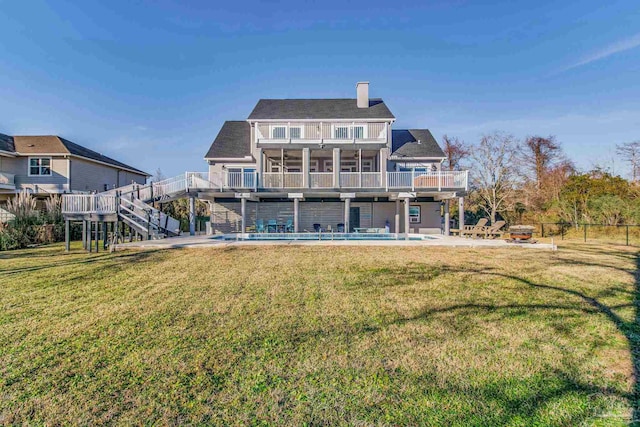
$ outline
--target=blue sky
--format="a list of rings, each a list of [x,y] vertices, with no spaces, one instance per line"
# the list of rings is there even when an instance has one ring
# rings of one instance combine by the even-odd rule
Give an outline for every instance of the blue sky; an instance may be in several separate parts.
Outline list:
[[[615,144],[640,138],[640,1],[445,1],[441,2],[321,1],[218,2],[214,1],[23,1],[0,0],[0,132],[11,134],[57,134],[152,173],[159,167],[167,177],[188,170],[206,170],[203,156],[225,120],[246,118],[259,98],[355,97],[355,81],[370,80],[372,97],[383,97],[398,119],[395,128],[428,127],[439,140],[444,133],[475,143],[485,131],[502,130],[521,138],[534,134],[556,135],[570,157],[584,170],[600,164],[624,174],[624,166],[615,158]]]

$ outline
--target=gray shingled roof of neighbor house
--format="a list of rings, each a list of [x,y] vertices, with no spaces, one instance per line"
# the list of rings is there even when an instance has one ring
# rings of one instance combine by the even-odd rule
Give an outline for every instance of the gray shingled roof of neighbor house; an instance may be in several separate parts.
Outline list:
[[[251,131],[250,124],[246,121],[226,121],[223,125],[211,146],[205,157],[206,159],[213,158],[244,158],[251,155]]]
[[[369,99],[369,108],[357,108],[357,99],[260,99],[249,116],[248,120],[296,120],[349,119],[357,120],[362,119],[391,119],[395,118],[382,99]]]
[[[428,129],[410,129],[408,130],[392,130],[392,150],[391,157],[396,158],[408,157],[427,158],[442,158],[446,157],[442,149]]]
[[[0,133],[0,151],[13,152],[11,153],[15,152],[14,142],[13,141],[13,137],[3,134]]]
[[[104,163],[114,167],[128,170],[141,175],[151,176],[145,172],[94,151],[58,136],[52,135],[46,135],[44,136],[14,136],[13,139],[16,152],[20,154],[69,154]]]

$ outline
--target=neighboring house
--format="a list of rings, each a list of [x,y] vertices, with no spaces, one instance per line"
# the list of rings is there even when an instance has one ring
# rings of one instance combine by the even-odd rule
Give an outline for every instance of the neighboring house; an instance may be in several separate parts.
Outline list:
[[[444,218],[448,216],[449,200],[455,198],[461,201],[467,190],[467,171],[440,171],[446,156],[428,129],[391,129],[396,119],[382,99],[369,99],[369,82],[361,82],[356,85],[357,98],[351,99],[261,99],[246,120],[225,122],[205,157],[209,165],[209,181],[214,190],[199,190],[198,197],[210,201],[213,231],[225,233],[261,226],[299,231],[329,230],[384,229],[387,224],[390,232],[438,233],[445,230]]]
[[[58,136],[11,136],[0,134],[0,203],[4,202],[17,192],[26,189],[41,199],[55,193],[80,193],[99,192],[133,183],[145,183],[149,174],[74,143]]]

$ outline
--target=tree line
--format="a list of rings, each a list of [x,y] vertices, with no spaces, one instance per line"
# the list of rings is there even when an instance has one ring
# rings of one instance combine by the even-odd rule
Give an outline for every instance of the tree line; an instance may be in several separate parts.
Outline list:
[[[471,222],[480,217],[488,217],[492,223],[502,218],[512,224],[527,222],[593,223],[610,225],[631,224],[640,224],[640,140],[618,144],[615,150],[620,159],[629,165],[630,175],[628,179],[613,174],[605,168],[598,167],[585,171],[580,171],[564,152],[560,143],[555,136],[530,136],[522,140],[503,132],[496,131],[482,136],[477,143],[469,144],[456,137],[444,136],[442,145],[446,157],[444,168],[451,170],[470,169],[470,190],[465,209],[466,222]]]

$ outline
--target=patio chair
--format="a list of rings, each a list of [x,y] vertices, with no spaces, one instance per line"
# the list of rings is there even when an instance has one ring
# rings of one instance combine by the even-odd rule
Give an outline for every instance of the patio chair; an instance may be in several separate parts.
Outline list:
[[[256,232],[259,233],[263,233],[267,230],[265,230],[264,220],[260,219],[257,219],[256,222]]]
[[[507,221],[496,221],[493,225],[485,227],[482,233],[485,238],[502,238],[506,232],[500,231],[505,225]]]
[[[294,225],[293,220],[292,218],[288,218],[286,223],[285,226],[285,232],[291,233],[294,232]]]
[[[345,227],[344,223],[338,223],[337,226],[337,232],[340,233],[344,233],[345,231]]]
[[[484,232],[484,228],[488,221],[486,218],[481,218],[476,225],[467,225],[463,227],[465,228],[460,229],[456,229],[450,230],[451,234],[458,234],[462,237],[463,236],[467,236],[476,237],[480,234]]]
[[[315,223],[313,224],[314,232],[318,233],[322,231],[321,228],[321,224],[317,223]]]
[[[267,232],[277,232],[277,220],[273,219],[269,219],[267,225]]]

